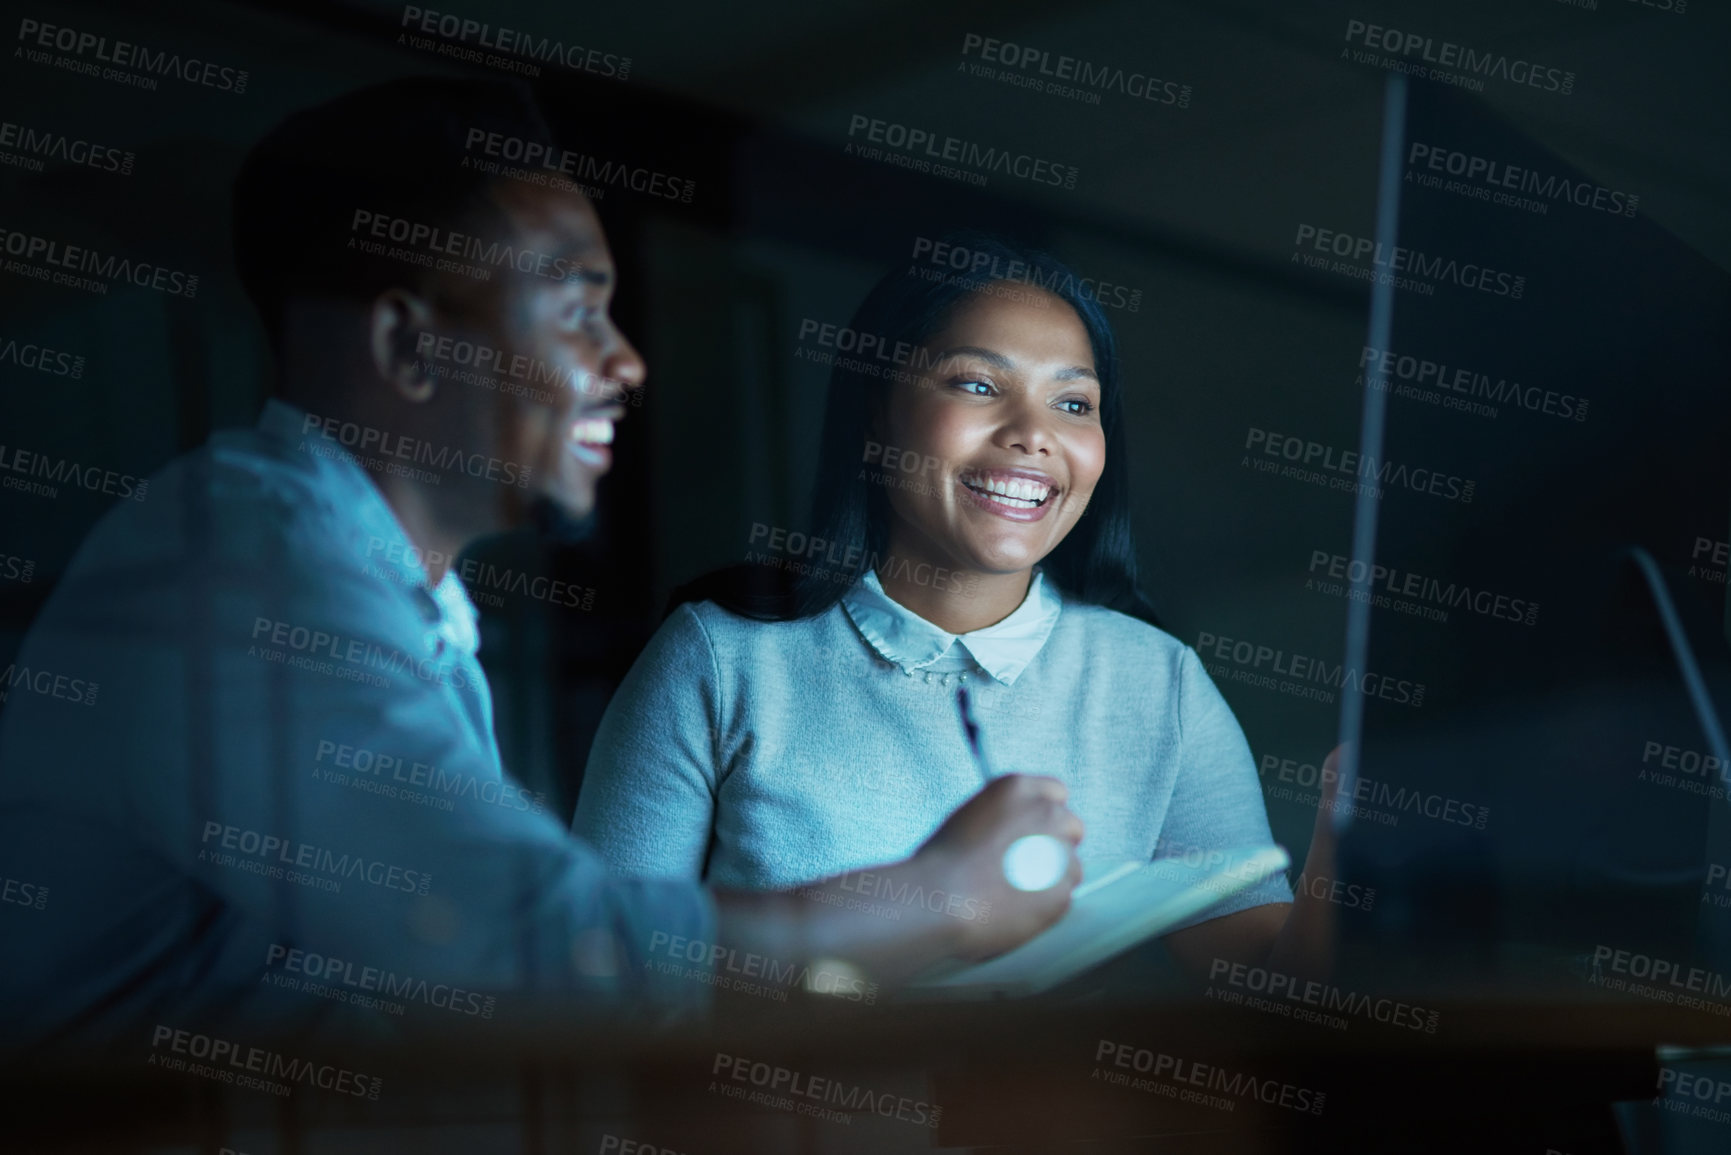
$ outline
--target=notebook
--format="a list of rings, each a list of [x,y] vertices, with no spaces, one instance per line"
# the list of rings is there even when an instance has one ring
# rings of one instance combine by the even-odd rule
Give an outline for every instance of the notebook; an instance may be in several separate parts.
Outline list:
[[[928,975],[911,983],[903,992],[910,998],[1016,997],[1038,993],[1068,980],[1146,940],[1168,933],[1183,921],[1289,867],[1290,857],[1282,847],[1270,845],[1212,854],[1196,865],[1178,857],[1135,862],[1084,864],[1084,882],[1077,887],[1068,912],[1048,930],[1011,951],[987,961]]]

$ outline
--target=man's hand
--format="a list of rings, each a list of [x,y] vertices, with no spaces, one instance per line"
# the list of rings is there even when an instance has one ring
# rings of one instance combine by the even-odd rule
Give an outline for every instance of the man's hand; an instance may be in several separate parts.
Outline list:
[[[1055,778],[1006,774],[992,781],[951,815],[908,862],[918,874],[933,879],[926,887],[976,901],[967,908],[985,912],[985,916],[965,920],[954,954],[970,960],[989,958],[1015,947],[1055,923],[1068,908],[1070,896],[1083,874],[1073,849],[1083,838],[1083,824],[1067,807],[1067,788]],[[1004,861],[1011,845],[1024,837],[1044,835],[1061,842],[1067,860],[1062,874],[1046,889],[1026,891],[1011,884]]]
[[[1050,926],[1065,912],[1082,872],[1073,850],[1082,837],[1082,823],[1066,806],[1067,789],[1054,778],[1004,774],[956,810],[913,856],[896,864],[827,879],[786,893],[717,892],[723,942],[756,950],[783,961],[841,960],[885,985],[904,981],[942,961],[983,959],[1009,950]],[[1013,886],[1005,870],[1005,855],[1018,838],[1048,835],[1063,852],[1060,877],[1044,889],[1029,891]]]

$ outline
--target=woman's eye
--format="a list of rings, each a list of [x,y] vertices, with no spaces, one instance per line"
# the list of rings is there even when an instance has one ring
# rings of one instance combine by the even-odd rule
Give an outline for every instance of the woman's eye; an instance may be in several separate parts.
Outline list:
[[[955,387],[978,396],[989,396],[995,391],[989,382],[972,379],[966,379],[954,382]]]
[[[1065,411],[1077,416],[1085,416],[1093,412],[1095,407],[1091,401],[1081,398],[1070,398],[1059,403],[1064,407]]]

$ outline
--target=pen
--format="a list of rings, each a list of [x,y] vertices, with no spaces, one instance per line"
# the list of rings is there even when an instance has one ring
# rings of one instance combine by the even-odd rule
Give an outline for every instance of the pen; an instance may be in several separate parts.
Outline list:
[[[1024,891],[1045,890],[1057,884],[1065,875],[1073,856],[1072,846],[1051,834],[1029,834],[1016,839],[1006,849],[1002,863],[1005,878],[1013,888]],[[982,733],[972,712],[970,696],[963,685],[957,689],[957,703],[964,734],[984,780],[988,785],[996,776],[985,751]]]
[[[964,734],[971,751],[984,780],[989,782],[996,776],[985,753],[980,730],[972,712],[970,696],[965,685],[957,689],[957,703]]]

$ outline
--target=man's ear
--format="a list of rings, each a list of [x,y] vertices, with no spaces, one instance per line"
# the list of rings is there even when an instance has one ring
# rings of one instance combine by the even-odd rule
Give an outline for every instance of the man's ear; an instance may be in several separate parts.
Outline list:
[[[436,391],[436,381],[428,371],[428,358],[423,356],[422,347],[435,339],[432,331],[433,309],[421,296],[403,289],[390,289],[374,300],[370,320],[370,350],[374,371],[403,399],[418,403],[430,400]]]

